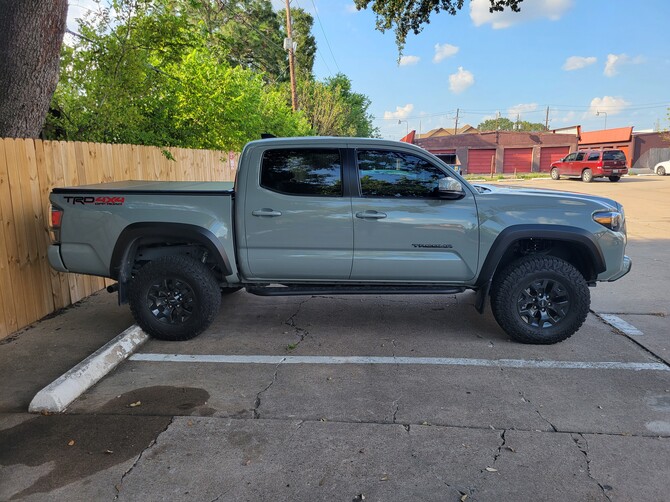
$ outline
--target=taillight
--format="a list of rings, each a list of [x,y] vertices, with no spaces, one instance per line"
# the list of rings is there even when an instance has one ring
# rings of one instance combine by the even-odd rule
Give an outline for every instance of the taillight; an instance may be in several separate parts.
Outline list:
[[[50,213],[50,236],[53,243],[60,243],[60,236],[61,226],[62,222],[63,210],[57,206],[51,204]]]
[[[597,167],[602,169],[604,165],[602,160],[600,160],[597,165]]]

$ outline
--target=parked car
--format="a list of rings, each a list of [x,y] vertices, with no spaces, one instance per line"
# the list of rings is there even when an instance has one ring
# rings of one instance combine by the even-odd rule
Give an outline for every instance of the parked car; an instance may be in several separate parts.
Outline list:
[[[654,168],[654,173],[660,176],[663,176],[667,174],[670,170],[670,160],[667,161],[661,162],[659,162]]]
[[[573,152],[561,160],[551,164],[551,175],[552,179],[557,180],[563,177],[577,177],[586,182],[590,182],[595,178],[608,177],[610,181],[615,182],[619,181],[622,176],[628,173],[624,151],[613,149],[608,150],[588,150]]]

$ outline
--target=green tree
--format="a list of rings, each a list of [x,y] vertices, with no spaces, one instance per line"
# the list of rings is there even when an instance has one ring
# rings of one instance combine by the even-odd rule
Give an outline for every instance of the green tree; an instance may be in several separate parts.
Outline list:
[[[523,121],[515,122],[507,118],[502,117],[495,119],[488,119],[479,124],[476,128],[480,131],[494,131],[498,130],[505,131],[514,131],[537,132],[545,131],[547,130],[544,124],[540,123],[534,123]]]
[[[370,101],[368,97],[362,94],[351,92],[351,81],[344,74],[337,74],[336,76],[321,82],[302,77],[298,82],[298,100],[301,111],[309,122],[315,134],[333,136],[354,136],[365,137],[378,136],[378,129],[372,125],[373,118],[368,112]]]
[[[394,30],[399,53],[401,54],[410,30],[415,34],[420,33],[424,25],[429,23],[432,15],[437,14],[442,10],[454,16],[463,6],[466,0],[354,0],[356,8],[360,10],[370,7],[376,16],[376,28],[383,32],[390,29]],[[490,12],[501,11],[508,7],[515,12],[520,12],[519,4],[524,0],[490,0]]]

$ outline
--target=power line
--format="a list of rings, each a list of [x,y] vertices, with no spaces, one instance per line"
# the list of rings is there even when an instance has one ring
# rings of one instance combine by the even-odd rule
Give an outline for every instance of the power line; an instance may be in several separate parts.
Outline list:
[[[330,53],[339,73],[341,73],[340,67],[337,62],[331,47],[327,36],[316,7],[314,0],[310,0],[314,9],[315,13],[325,39],[327,45],[329,49]]]

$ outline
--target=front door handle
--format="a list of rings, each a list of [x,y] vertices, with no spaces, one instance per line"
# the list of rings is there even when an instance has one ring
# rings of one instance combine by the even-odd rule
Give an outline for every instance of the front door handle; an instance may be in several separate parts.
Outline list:
[[[262,208],[264,209],[253,210],[252,213],[253,216],[262,217],[277,217],[282,215],[281,211],[276,211],[272,209],[266,208]]]
[[[384,212],[379,212],[372,210],[368,210],[366,211],[358,212],[354,215],[358,218],[363,219],[382,219],[387,217],[387,214],[383,213]]]

